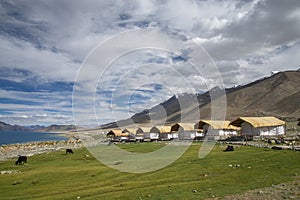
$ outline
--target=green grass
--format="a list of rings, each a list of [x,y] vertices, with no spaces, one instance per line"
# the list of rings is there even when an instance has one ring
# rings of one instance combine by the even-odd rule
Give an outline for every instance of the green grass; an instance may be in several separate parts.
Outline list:
[[[20,170],[22,173],[0,175],[0,199],[77,199],[80,195],[80,199],[201,199],[210,198],[214,196],[218,197],[234,193],[238,193],[257,188],[265,187],[295,179],[300,173],[300,156],[299,152],[287,151],[277,151],[269,149],[262,149],[244,146],[238,148],[233,152],[221,152],[227,146],[216,145],[211,153],[203,159],[198,158],[199,143],[192,145],[182,157],[166,168],[154,172],[142,174],[133,174],[120,172],[107,167],[102,164],[93,158],[85,148],[75,150],[74,155],[64,155],[63,151],[46,154],[36,155],[28,158],[28,164],[17,166],[13,165],[15,160],[0,162],[0,170]],[[164,143],[143,143],[139,144],[124,144],[119,146],[129,151],[142,152],[153,151],[164,146]],[[238,164],[241,166],[237,168],[229,167],[229,164]],[[192,191],[197,189],[197,193]]]

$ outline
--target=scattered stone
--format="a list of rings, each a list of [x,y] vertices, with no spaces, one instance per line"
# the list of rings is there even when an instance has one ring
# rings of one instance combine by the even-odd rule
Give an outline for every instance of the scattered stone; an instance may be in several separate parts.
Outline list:
[[[12,174],[21,173],[21,171],[15,170],[8,170],[6,171],[1,171],[1,174]]]
[[[22,183],[22,180],[16,180],[18,181],[14,181],[13,185],[17,185]]]

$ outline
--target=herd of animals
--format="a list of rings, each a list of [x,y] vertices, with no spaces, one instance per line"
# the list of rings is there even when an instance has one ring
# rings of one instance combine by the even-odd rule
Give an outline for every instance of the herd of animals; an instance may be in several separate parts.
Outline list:
[[[23,156],[19,155],[18,159],[15,163],[15,165],[20,165],[26,163],[27,163],[27,156]],[[66,149],[66,154],[73,154],[74,153],[72,149]]]
[[[15,162],[15,166],[16,165],[27,163],[27,156],[21,156],[21,155],[17,158],[19,159]],[[228,145],[226,149],[223,151],[234,151],[234,147],[230,145]],[[72,154],[74,153],[72,149],[66,149],[66,154]]]
[[[21,156],[21,154],[18,158],[18,159],[15,163],[15,165],[20,165],[26,163],[27,163],[27,156]],[[232,151],[234,150],[233,146],[229,145],[228,145],[226,149],[223,151]],[[66,149],[66,154],[72,154],[74,153],[72,149]]]

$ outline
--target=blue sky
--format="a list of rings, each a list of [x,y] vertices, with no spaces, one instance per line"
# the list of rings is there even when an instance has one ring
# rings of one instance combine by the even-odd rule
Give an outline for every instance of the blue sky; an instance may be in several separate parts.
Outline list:
[[[173,52],[155,49],[142,49],[122,55],[112,62],[102,75],[93,76],[96,71],[82,72],[84,65],[102,43],[121,34],[125,31],[133,31],[139,29],[160,28],[163,33],[170,34],[169,30],[177,31],[174,37],[185,46],[196,44],[204,49],[216,65],[222,77],[221,83],[226,87],[247,83],[264,76],[269,76],[272,71],[295,70],[299,68],[300,44],[300,2],[296,0],[285,1],[277,0],[211,1],[189,0],[99,1],[62,0],[19,1],[1,0],[0,8],[0,120],[8,123],[24,125],[74,124],[73,112],[80,112],[80,125],[93,126],[128,117],[180,93],[205,91],[220,81],[208,63],[202,62],[206,72],[196,73],[191,65],[193,51],[189,48],[183,48]],[[75,110],[72,101],[73,88],[78,86],[88,93],[94,91],[93,98],[82,94],[78,98]],[[107,53],[98,57],[118,52],[122,49],[122,45],[115,44],[107,47]],[[165,41],[160,38],[154,38],[153,46]],[[94,113],[85,111],[87,105],[93,105]],[[138,42],[141,35],[137,35],[130,43]],[[97,84],[88,85],[96,77]]]

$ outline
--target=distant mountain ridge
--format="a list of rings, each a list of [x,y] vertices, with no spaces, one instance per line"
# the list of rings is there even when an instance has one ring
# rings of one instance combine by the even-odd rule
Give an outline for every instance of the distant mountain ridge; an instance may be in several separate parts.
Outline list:
[[[0,121],[0,132],[3,131],[24,131],[41,132],[54,132],[67,131],[76,130],[77,127],[74,125],[55,125],[46,126],[48,127],[38,125],[32,126],[27,126],[11,125]]]
[[[16,125],[12,125],[2,122],[0,122],[0,131],[30,131],[30,128],[22,126]]]
[[[300,116],[300,70],[292,71],[279,72],[271,76],[260,79],[248,84],[241,86],[225,89],[227,102],[225,119],[231,120],[240,116],[275,116],[285,120],[297,120]],[[198,103],[194,101],[195,95],[184,94],[177,96],[179,97],[174,96],[162,103],[151,108],[135,114],[131,118],[102,125],[101,128],[114,128],[118,126],[127,126],[133,123],[146,124],[150,122],[151,116],[149,115],[159,115],[159,108],[163,107],[167,116],[165,124],[168,124],[176,122],[194,122],[200,119],[207,119],[211,117],[211,100],[209,91],[202,94],[196,94]],[[184,102],[188,106],[183,109],[180,108],[180,102]],[[218,88],[214,88],[214,90],[218,90]],[[159,124],[159,116],[157,119]]]

